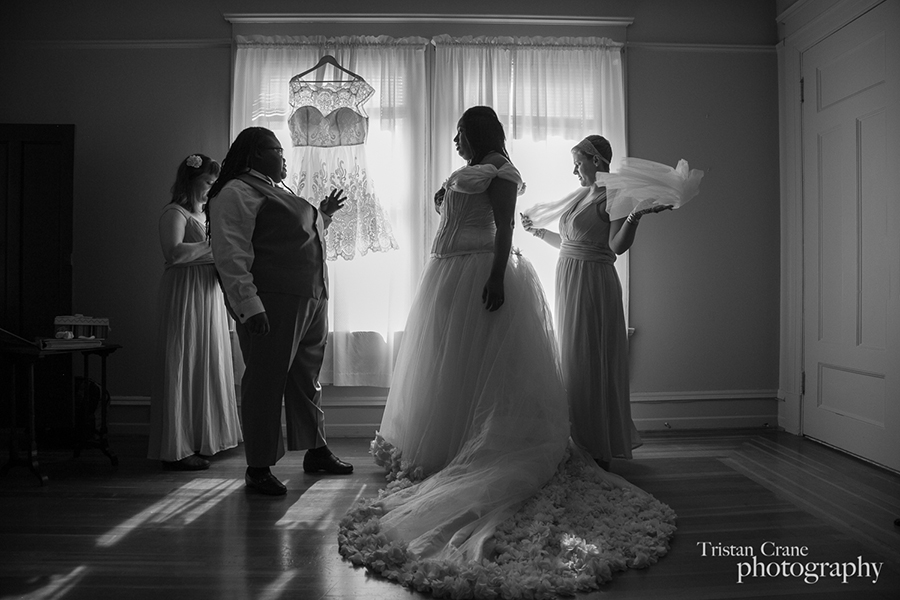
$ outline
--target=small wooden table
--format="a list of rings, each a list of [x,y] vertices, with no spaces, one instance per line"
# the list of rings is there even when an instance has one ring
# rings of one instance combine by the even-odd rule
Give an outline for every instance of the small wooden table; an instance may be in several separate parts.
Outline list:
[[[26,457],[20,456],[20,449],[16,410],[17,398],[14,372],[12,379],[12,389],[9,398],[10,424],[9,459],[0,469],[0,475],[5,475],[13,466],[22,465],[28,467],[39,479],[42,485],[48,482],[48,478],[40,472],[37,456],[37,446],[35,432],[34,364],[43,357],[67,354],[83,353],[83,376],[87,381],[89,372],[89,357],[94,354],[101,358],[101,399],[100,403],[101,415],[101,423],[96,440],[92,434],[90,439],[84,439],[86,434],[82,430],[85,415],[76,415],[73,406],[73,418],[76,422],[74,456],[78,457],[82,449],[91,448],[100,449],[110,460],[113,466],[118,466],[118,458],[110,449],[107,437],[107,421],[108,403],[103,399],[107,398],[107,357],[123,346],[115,344],[104,344],[99,346],[84,348],[41,349],[35,345],[11,343],[4,341],[0,346],[0,352],[7,360],[15,365],[24,365],[26,369],[26,422],[24,428]],[[86,400],[78,412],[84,411]]]

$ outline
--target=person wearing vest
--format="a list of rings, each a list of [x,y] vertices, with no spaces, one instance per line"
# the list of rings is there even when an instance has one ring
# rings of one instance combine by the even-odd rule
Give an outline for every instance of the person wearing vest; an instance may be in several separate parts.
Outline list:
[[[282,401],[286,418],[288,450],[307,450],[303,463],[304,471],[349,474],[354,467],[336,457],[326,444],[319,377],[328,329],[327,318],[328,279],[325,261],[324,230],[346,198],[336,189],[316,207],[280,185],[287,172],[282,147],[273,131],[253,126],[239,133],[224,159],[221,174],[209,193],[208,205],[212,251],[230,314],[234,319],[246,368],[241,383],[241,412],[247,468],[245,479],[247,488],[268,495],[284,495],[287,489],[269,470],[286,452],[281,423]]]

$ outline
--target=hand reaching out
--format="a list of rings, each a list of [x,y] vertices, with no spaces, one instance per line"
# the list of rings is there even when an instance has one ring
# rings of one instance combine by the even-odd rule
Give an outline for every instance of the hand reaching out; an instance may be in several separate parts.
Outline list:
[[[642,210],[637,213],[639,216],[643,216],[645,214],[662,212],[668,210],[672,210],[674,207],[670,205],[656,205]]]
[[[534,227],[533,223],[530,217],[527,216],[520,212],[520,217],[523,228],[526,232],[530,233],[536,237],[543,239],[546,230]]]
[[[347,199],[347,197],[343,195],[343,190],[339,190],[333,189],[331,193],[323,200],[319,203],[319,208],[322,213],[330,217],[344,206]]]
[[[670,205],[654,205],[654,206],[637,211],[635,211],[628,215],[626,220],[630,223],[636,224],[642,216],[652,213],[657,213],[673,209],[674,207]]]
[[[532,233],[534,229],[533,223],[530,217],[523,214],[525,213],[520,213],[520,219],[524,229],[527,232]]]

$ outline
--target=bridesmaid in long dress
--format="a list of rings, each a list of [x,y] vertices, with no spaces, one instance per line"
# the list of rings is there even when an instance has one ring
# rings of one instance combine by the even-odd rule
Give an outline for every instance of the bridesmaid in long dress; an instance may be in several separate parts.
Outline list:
[[[559,233],[535,227],[532,211],[527,211],[521,218],[525,229],[560,250],[556,281],[556,320],[563,373],[568,398],[572,440],[592,455],[607,471],[612,457],[632,458],[632,449],[642,444],[631,417],[628,372],[628,343],[621,286],[614,264],[616,257],[632,247],[640,218],[645,214],[672,208],[668,206],[659,206],[630,213],[626,218],[611,220],[607,212],[607,189],[597,184],[597,173],[609,173],[612,150],[608,141],[597,134],[586,138],[573,148],[574,171],[582,188],[560,204]]]
[[[164,209],[159,222],[159,234],[165,265],[158,296],[158,333],[151,388],[151,424],[148,457],[162,461],[164,467],[179,470],[201,470],[210,467],[206,457],[237,445],[243,440],[235,398],[231,348],[227,316],[207,234],[205,206],[209,189],[219,174],[219,164],[203,154],[191,154],[180,163],[172,190],[172,200]]]

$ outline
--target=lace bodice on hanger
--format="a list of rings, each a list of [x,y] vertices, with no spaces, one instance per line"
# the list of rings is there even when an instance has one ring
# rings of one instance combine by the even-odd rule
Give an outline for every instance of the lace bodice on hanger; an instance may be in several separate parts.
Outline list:
[[[365,143],[368,131],[368,119],[361,105],[374,93],[374,88],[363,80],[356,80],[333,82],[308,82],[296,77],[290,81],[290,103],[294,110],[288,121],[293,146],[329,147],[357,145]]]

